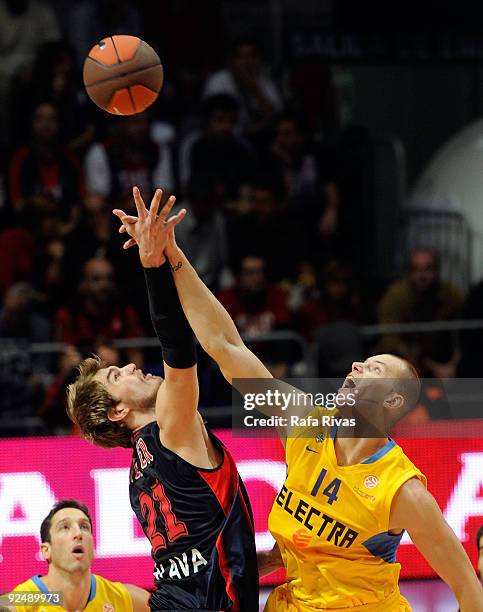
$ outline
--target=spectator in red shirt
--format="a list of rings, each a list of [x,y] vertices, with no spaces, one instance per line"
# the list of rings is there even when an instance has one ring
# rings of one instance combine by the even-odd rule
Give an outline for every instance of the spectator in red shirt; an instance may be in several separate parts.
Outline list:
[[[293,361],[293,345],[284,341],[266,340],[257,336],[279,330],[288,328],[290,324],[290,313],[288,308],[287,295],[284,289],[278,285],[269,283],[266,272],[266,260],[261,255],[248,255],[241,258],[236,285],[232,288],[221,291],[217,297],[229,312],[240,332],[251,336],[251,344],[256,344],[257,353],[275,377],[289,376],[289,362]]]
[[[86,183],[89,192],[98,193],[122,208],[133,208],[132,195],[132,185],[138,185],[141,191],[150,193],[161,184],[166,193],[172,192],[175,187],[174,165],[171,144],[167,142],[155,142],[151,135],[151,125],[149,113],[145,112],[127,117],[123,117],[112,137],[106,141],[93,143],[87,152],[85,162]]]
[[[263,257],[251,255],[242,258],[236,285],[232,288],[221,291],[218,296],[221,302],[229,312],[241,332],[253,334],[269,332],[278,329],[287,328],[290,318],[285,291],[279,286],[268,283],[266,273],[266,263]]]
[[[312,295],[301,306],[299,312],[300,331],[310,339],[320,326],[341,321],[359,322],[360,316],[359,298],[355,286],[352,269],[346,264],[338,260],[331,260],[322,269],[318,288],[312,290]]]
[[[83,182],[81,165],[74,154],[59,144],[59,134],[60,130],[57,107],[51,102],[41,102],[34,108],[32,120],[32,136],[31,143],[21,147],[15,151],[11,159],[9,175],[10,197],[13,208],[17,213],[21,212],[25,202],[29,197],[44,196],[53,200],[58,207],[64,221],[74,222],[79,213],[78,204],[83,194]]]
[[[85,263],[83,270],[83,275],[78,288],[78,294],[74,302],[58,310],[55,316],[56,331],[59,340],[82,349],[94,347],[98,342],[108,342],[115,339],[122,339],[143,337],[144,333],[138,315],[132,306],[124,304],[120,298],[115,279],[114,267],[109,260],[101,258],[92,258]],[[142,351],[132,348],[126,350],[126,355],[129,360],[138,364],[143,363]]]

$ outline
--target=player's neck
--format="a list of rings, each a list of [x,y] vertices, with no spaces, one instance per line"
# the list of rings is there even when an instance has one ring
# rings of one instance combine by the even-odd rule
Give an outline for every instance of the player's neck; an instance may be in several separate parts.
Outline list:
[[[355,465],[361,463],[365,460],[370,457],[385,445],[389,439],[379,437],[375,438],[371,438],[337,437],[334,442],[334,447],[338,465],[345,466]]]
[[[128,419],[125,421],[128,428],[133,432],[156,420],[155,409],[144,412],[131,411]]]
[[[47,575],[41,578],[49,592],[62,592],[63,603],[62,606],[67,612],[75,612],[82,611],[87,604],[91,590],[91,574],[89,570],[81,574],[74,574],[52,567],[50,567]]]

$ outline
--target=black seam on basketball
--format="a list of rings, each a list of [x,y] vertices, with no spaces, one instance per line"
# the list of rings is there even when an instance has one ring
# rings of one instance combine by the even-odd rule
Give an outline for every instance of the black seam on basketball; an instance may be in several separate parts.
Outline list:
[[[118,59],[118,64],[121,64],[122,62],[121,58],[119,54],[116,46],[114,41],[114,37],[110,37],[115,51],[116,55]]]
[[[134,114],[138,112],[137,106],[136,106],[134,98],[132,95],[130,86],[128,86],[127,89],[134,111]]]
[[[112,81],[116,79],[125,77],[133,74],[137,74],[153,68],[158,66],[162,66],[161,62],[142,68],[133,72],[121,73],[117,75],[113,76],[93,82],[88,85],[85,85],[87,89],[91,87],[102,83],[106,83]],[[151,90],[156,92],[158,94],[160,90]],[[105,64],[101,64],[102,66],[106,66]],[[126,62],[122,62],[125,64]]]

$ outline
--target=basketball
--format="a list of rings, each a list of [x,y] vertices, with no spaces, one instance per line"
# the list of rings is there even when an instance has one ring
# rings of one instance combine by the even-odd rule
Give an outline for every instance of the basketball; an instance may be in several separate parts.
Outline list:
[[[132,115],[143,111],[147,108],[157,99],[163,83],[163,68],[159,57],[152,47],[137,37],[126,35],[115,35],[103,39],[91,49],[84,63],[83,72],[83,79],[88,95],[96,105],[110,113],[118,115]]]

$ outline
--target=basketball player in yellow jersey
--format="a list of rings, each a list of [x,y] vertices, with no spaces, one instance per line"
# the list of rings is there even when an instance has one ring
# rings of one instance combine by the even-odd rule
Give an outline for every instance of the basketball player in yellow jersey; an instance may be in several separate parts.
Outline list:
[[[355,612],[396,612],[410,610],[409,604],[400,596],[398,585],[399,566],[395,561],[395,552],[403,531],[407,529],[414,543],[434,569],[451,587],[460,605],[461,612],[483,612],[483,592],[463,547],[445,520],[434,498],[427,492],[425,479],[394,442],[386,437],[371,437],[371,427],[358,431],[359,437],[344,437],[345,431],[319,431],[317,438],[289,437],[286,444],[288,475],[284,486],[274,502],[269,525],[278,544],[271,553],[260,555],[259,569],[262,575],[284,564],[287,571],[287,582],[272,593],[266,605],[266,612],[315,612],[319,610],[351,610]],[[173,228],[167,229],[168,239],[152,238],[137,227],[137,218],[116,210],[122,224],[120,231],[130,234],[124,248],[140,243],[149,253],[161,248],[170,263],[181,304],[189,323],[202,347],[218,364],[227,382],[238,385],[237,379],[271,379],[271,374],[258,358],[245,346],[230,316],[201,280],[175,242]],[[367,425],[379,417],[388,426],[381,429],[384,433],[411,408],[416,399],[415,387],[420,386],[415,371],[406,361],[391,355],[380,355],[355,364],[342,390],[343,394],[357,390],[357,408]],[[280,389],[293,388],[277,380]]]
[[[62,606],[26,603],[10,609],[20,612],[79,612],[84,610],[88,612],[148,612],[148,592],[133,585],[110,581],[100,576],[91,574],[90,569],[94,554],[92,527],[92,521],[87,507],[74,500],[63,500],[56,504],[41,524],[41,552],[49,566],[46,576],[36,575],[13,589],[13,593],[62,593]]]
[[[308,611],[337,609],[374,612],[410,611],[411,607],[398,591],[400,565],[396,561],[396,551],[404,531],[408,530],[413,542],[435,570],[451,587],[463,612],[483,611],[483,591],[474,578],[474,572],[465,551],[444,519],[434,499],[426,490],[426,479],[394,441],[386,437],[364,437],[364,431],[344,436],[344,428],[333,427],[309,438],[292,431],[286,440],[287,478],[273,505],[269,518],[269,528],[277,543],[272,552],[266,555],[267,573],[279,564],[286,567],[288,582],[271,592],[264,611]],[[416,372],[406,361],[392,355],[377,355],[354,365],[340,392],[356,398],[353,410],[370,421],[379,420],[389,429],[414,405],[420,389]]]

